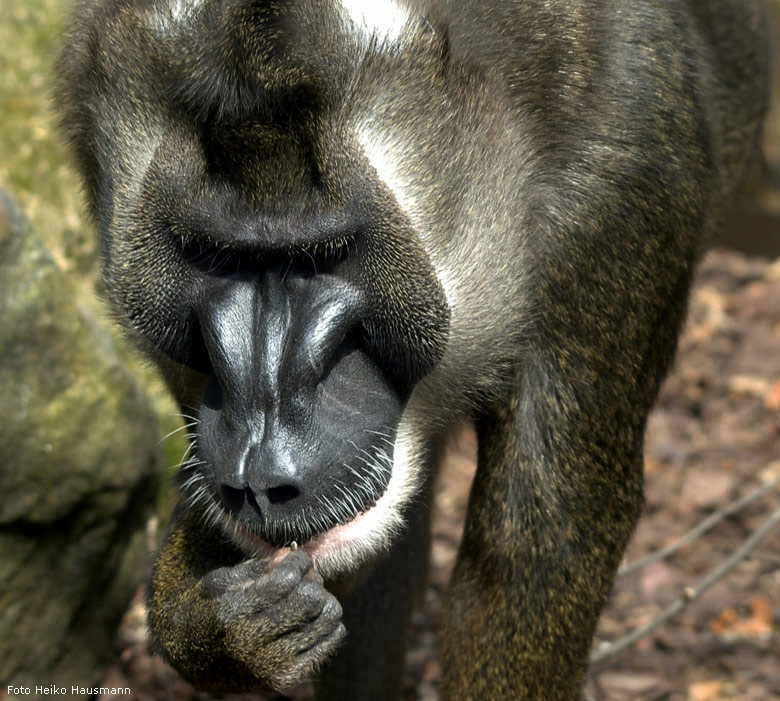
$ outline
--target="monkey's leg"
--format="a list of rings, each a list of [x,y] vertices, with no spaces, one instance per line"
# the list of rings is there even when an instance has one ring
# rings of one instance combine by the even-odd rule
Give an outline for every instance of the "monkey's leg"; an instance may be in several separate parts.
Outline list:
[[[316,684],[318,701],[364,701],[392,701],[399,698],[410,619],[414,605],[422,591],[427,571],[429,544],[429,495],[426,489],[426,499],[417,501],[411,514],[404,535],[395,540],[389,552],[374,563],[370,571],[344,593],[334,589],[344,609],[343,620],[347,629],[347,635],[336,656],[325,665]]]

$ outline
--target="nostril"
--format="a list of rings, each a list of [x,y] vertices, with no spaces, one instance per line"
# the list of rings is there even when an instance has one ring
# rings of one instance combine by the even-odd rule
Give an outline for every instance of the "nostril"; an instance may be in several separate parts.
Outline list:
[[[239,489],[226,485],[222,485],[220,489],[220,493],[222,501],[225,507],[229,512],[234,514],[240,512],[246,500],[247,494],[247,489]]]
[[[267,489],[266,493],[269,503],[274,505],[287,503],[297,498],[301,493],[300,489],[293,485],[281,485]]]

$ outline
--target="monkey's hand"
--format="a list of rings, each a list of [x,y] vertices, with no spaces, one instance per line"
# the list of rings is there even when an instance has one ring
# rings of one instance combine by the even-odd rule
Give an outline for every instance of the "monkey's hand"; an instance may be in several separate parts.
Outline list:
[[[191,578],[185,573],[171,571],[166,551],[176,544],[168,542],[161,551],[149,591],[149,621],[158,651],[195,686],[209,691],[234,691],[287,688],[309,678],[316,668],[332,654],[346,634],[339,602],[324,588],[322,578],[314,569],[311,557],[301,549],[273,561],[251,560],[233,566],[214,569],[199,578]]]
[[[203,578],[201,595],[211,604],[217,629],[222,630],[225,654],[240,663],[264,685],[278,690],[289,687],[309,677],[318,665],[334,651],[347,632],[341,620],[342,611],[338,600],[324,588],[322,578],[315,570],[310,556],[302,550],[297,550],[275,563],[252,560],[233,567],[214,570]]]

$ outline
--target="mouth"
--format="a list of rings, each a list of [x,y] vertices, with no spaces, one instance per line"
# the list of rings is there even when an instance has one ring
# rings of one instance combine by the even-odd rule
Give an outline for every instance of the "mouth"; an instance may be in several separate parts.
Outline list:
[[[249,556],[268,560],[280,558],[289,547],[303,548],[312,557],[318,570],[326,579],[353,571],[365,562],[386,549],[401,530],[405,515],[405,509],[419,485],[419,478],[409,467],[404,445],[396,451],[400,458],[395,460],[385,489],[372,505],[348,519],[301,542],[288,542],[285,547],[269,543],[251,529],[224,512],[220,514],[220,520],[226,534]]]
[[[245,500],[254,507],[243,512],[227,510],[215,504],[215,511],[225,530],[247,551],[257,555],[267,555],[289,547],[300,547],[316,557],[346,545],[365,536],[364,523],[385,494],[392,476],[391,464],[387,458],[385,463],[376,463],[376,467],[367,476],[354,472],[357,484],[349,486],[336,483],[337,494],[309,493],[304,501],[292,513],[275,512],[273,502],[263,507],[259,506],[251,493]]]
[[[293,541],[285,547],[276,546],[268,542],[245,526],[231,517],[227,516],[228,525],[245,549],[250,551],[254,556],[267,557],[272,556],[287,548],[293,549],[302,548],[316,560],[350,545],[368,536],[367,527],[371,520],[371,514],[378,504],[374,504],[366,510],[357,514],[354,518],[344,523],[339,524],[315,536],[304,542]]]

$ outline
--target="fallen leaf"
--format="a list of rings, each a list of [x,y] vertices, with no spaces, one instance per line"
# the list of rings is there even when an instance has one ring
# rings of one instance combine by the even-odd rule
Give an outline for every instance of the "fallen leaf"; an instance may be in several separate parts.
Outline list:
[[[751,637],[763,639],[767,639],[772,633],[772,612],[770,603],[766,597],[762,596],[756,596],[751,602],[751,614],[749,618],[741,622],[736,626],[745,637]]]
[[[780,257],[773,262],[767,266],[764,275],[765,279],[771,282],[780,282]]]
[[[741,617],[734,607],[726,607],[717,618],[710,622],[710,628],[718,635],[728,639],[745,638],[759,639],[764,640],[771,636],[773,620],[771,606],[767,598],[762,596],[757,596],[750,601],[750,614],[746,617]]]
[[[767,484],[774,481],[775,479],[780,478],[780,460],[775,460],[761,470],[759,477],[763,483]]]
[[[780,411],[780,378],[771,383],[764,397],[764,404],[767,409],[773,411]]]
[[[736,611],[733,607],[727,607],[715,619],[710,622],[710,627],[712,631],[719,635],[726,633],[735,624],[739,617]]]
[[[727,501],[740,480],[739,475],[713,468],[694,471],[687,475],[682,490],[682,498],[685,502],[695,508],[707,508],[718,507]]]
[[[732,377],[729,383],[729,388],[731,392],[737,395],[746,396],[765,397],[769,394],[770,389],[767,379],[758,375],[744,374],[740,374]]]
[[[667,691],[666,683],[660,678],[654,675],[631,672],[606,671],[598,676],[598,685],[604,691],[607,698],[626,698],[630,699],[655,697]]]
[[[650,564],[644,567],[640,575],[640,588],[643,596],[648,599],[654,599],[658,593],[673,590],[677,584],[677,578],[673,569],[664,561],[650,563]]]
[[[699,682],[689,685],[688,690],[688,701],[712,701],[722,693],[724,687],[724,683],[720,681],[714,680],[713,681]]]

